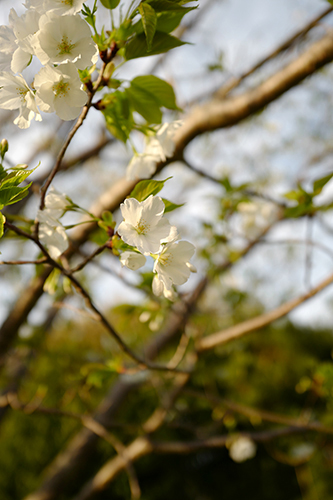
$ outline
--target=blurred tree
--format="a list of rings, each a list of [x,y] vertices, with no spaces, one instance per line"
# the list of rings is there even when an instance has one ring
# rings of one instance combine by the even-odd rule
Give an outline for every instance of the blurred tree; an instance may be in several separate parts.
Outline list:
[[[267,8],[258,0],[249,10],[248,2],[237,0],[232,7],[228,2],[168,0],[69,2],[29,0],[0,30],[0,73],[1,141],[0,193],[2,238],[2,325],[0,329],[0,491],[2,500],[80,500],[113,498],[238,499],[329,499],[333,488],[332,470],[333,396],[332,332],[327,327],[332,316],[320,293],[332,284],[331,165],[333,39],[329,6],[325,1],[274,5],[261,26],[271,36],[255,51],[256,17]],[[244,25],[243,12],[252,52],[247,58],[244,41],[240,69],[229,53],[232,39],[237,48]],[[273,27],[285,16],[285,27],[277,34]],[[297,7],[304,17],[295,22]],[[285,318],[297,308],[299,315]]]

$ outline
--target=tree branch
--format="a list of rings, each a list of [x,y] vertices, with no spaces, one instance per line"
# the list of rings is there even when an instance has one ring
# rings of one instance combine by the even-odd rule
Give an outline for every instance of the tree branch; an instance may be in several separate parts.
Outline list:
[[[307,293],[301,296],[283,304],[272,311],[246,321],[221,331],[209,335],[197,341],[196,348],[198,352],[201,352],[219,346],[253,331],[258,330],[283,317],[296,308],[314,296],[333,283],[333,274],[332,274]]]

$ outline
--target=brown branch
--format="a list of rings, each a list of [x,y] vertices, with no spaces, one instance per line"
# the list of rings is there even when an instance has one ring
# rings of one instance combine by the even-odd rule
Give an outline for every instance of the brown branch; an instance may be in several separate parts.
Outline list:
[[[36,265],[45,263],[48,261],[47,257],[42,257],[42,258],[35,260],[22,260],[4,261],[0,261],[0,265],[17,265],[32,264]]]
[[[249,76],[259,69],[265,64],[287,50],[297,41],[304,36],[313,28],[325,17],[333,11],[333,7],[329,7],[289,38],[280,45],[267,56],[263,58],[257,63],[247,71],[242,74],[238,77],[233,78],[224,85],[215,93],[215,97],[221,99],[226,97],[229,92],[237,87]]]
[[[192,389],[184,389],[183,394],[208,401],[212,402],[214,405],[226,407],[236,413],[239,413],[248,417],[257,419],[273,423],[289,426],[295,428],[299,427],[300,428],[325,434],[333,434],[333,427],[326,426],[316,421],[308,421],[301,417],[299,418],[295,418],[285,415],[283,415],[268,411],[247,406],[227,399],[216,396],[207,392],[203,393]]]
[[[305,294],[281,305],[274,310],[238,324],[224,330],[209,335],[199,340],[196,345],[198,352],[201,352],[210,349],[238,338],[248,333],[258,330],[283,317],[296,308],[314,296],[333,283],[333,273],[329,277],[324,280],[318,285]]]
[[[228,434],[226,435],[216,436],[201,440],[196,440],[185,442],[165,442],[150,440],[153,453],[166,454],[187,454],[196,452],[203,449],[211,449],[225,447],[232,439],[232,435]],[[305,432],[307,429],[299,427],[287,427],[279,429],[257,432],[245,432],[237,433],[237,437],[247,437],[258,443],[270,441],[281,437]]]

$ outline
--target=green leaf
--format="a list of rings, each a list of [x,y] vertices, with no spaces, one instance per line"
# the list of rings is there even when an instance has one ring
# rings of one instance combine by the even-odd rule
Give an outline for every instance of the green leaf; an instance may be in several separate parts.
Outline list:
[[[9,187],[10,186],[16,186],[25,180],[35,169],[30,170],[18,169],[13,171],[6,175],[6,177],[0,183],[0,188],[1,190],[3,186]]]
[[[11,187],[1,188],[0,191],[0,209],[6,206],[17,202],[24,198],[28,193],[28,189],[31,185],[32,183],[31,183],[23,188],[21,187],[15,187],[17,186]]]
[[[332,173],[314,181],[313,186],[313,191],[315,195],[316,195],[320,194],[324,186],[330,181],[333,176],[333,173]]]
[[[173,110],[181,110],[177,107],[175,94],[173,88],[170,84],[163,80],[155,76],[151,75],[147,75],[145,76],[139,76],[133,79],[131,83],[131,87],[139,88],[143,89],[153,95],[154,98],[160,105]]]
[[[166,33],[160,31],[156,31],[153,39],[151,48],[149,53],[147,49],[146,38],[144,33],[138,34],[131,39],[125,48],[125,53],[124,57],[127,60],[159,54],[166,52],[172,49],[183,45],[187,43],[180,40]]]
[[[3,236],[4,232],[4,226],[6,219],[4,215],[0,212],[0,239]]]
[[[106,8],[111,10],[115,8],[119,5],[120,1],[121,0],[100,0],[103,6]]]
[[[148,52],[151,50],[153,38],[156,30],[157,18],[156,14],[153,8],[149,4],[145,3],[141,3],[138,9],[141,15],[143,26],[144,31],[146,36],[147,48]]]
[[[137,199],[140,203],[151,195],[155,195],[161,191],[163,187],[165,182],[171,178],[170,176],[169,178],[160,181],[154,180],[145,180],[138,182],[138,183],[130,194],[129,197]]]
[[[165,208],[164,213],[170,212],[174,210],[183,206],[184,206],[184,202],[183,204],[177,204],[173,203],[168,200],[164,198],[162,198],[163,201],[165,205]]]
[[[132,129],[134,124],[127,95],[123,92],[117,91],[112,94],[103,97],[103,101],[107,102],[105,109],[102,111],[105,118],[107,127],[111,134],[122,141],[126,142]]]
[[[180,5],[183,3],[189,3],[189,1],[183,2],[174,1],[166,0],[148,0],[148,2],[153,9],[157,12],[172,11],[181,11],[185,9]]]
[[[156,30],[162,32],[169,33],[173,31],[177,28],[181,21],[184,15],[192,10],[196,9],[196,7],[190,7],[180,9],[182,10],[161,12],[157,17]]]
[[[135,111],[136,111],[148,121],[146,122],[159,124],[162,120],[162,113],[160,110],[160,106],[158,102],[152,94],[144,89],[134,85],[130,85],[132,86],[124,90],[127,94],[131,104]]]

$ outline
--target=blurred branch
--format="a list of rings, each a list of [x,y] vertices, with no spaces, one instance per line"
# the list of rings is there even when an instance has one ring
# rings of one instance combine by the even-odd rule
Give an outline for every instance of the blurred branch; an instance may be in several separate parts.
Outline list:
[[[237,403],[228,399],[218,397],[206,391],[202,393],[198,391],[190,389],[184,389],[183,394],[208,401],[219,407],[223,406],[235,412],[253,419],[261,420],[273,423],[285,425],[295,428],[299,428],[325,434],[333,434],[333,427],[326,426],[316,421],[309,421],[303,417],[295,418],[264,410],[251,407]]]
[[[10,407],[14,410],[19,410],[29,414],[35,413],[39,413],[47,415],[55,415],[72,418],[80,421],[82,425],[109,443],[122,458],[125,462],[125,467],[128,473],[130,486],[133,500],[140,498],[140,489],[133,466],[126,453],[126,449],[122,442],[118,438],[90,416],[61,410],[54,408],[47,408],[39,405],[39,400],[36,405],[33,401],[25,404],[19,400],[16,393],[12,392],[9,392],[4,395],[0,396],[0,409]]]
[[[239,338],[244,335],[260,329],[281,318],[320,292],[333,283],[333,274],[332,274],[307,293],[301,296],[283,304],[275,309],[274,310],[238,324],[224,330],[209,335],[199,340],[196,345],[197,351],[200,352],[211,349],[235,339]]]
[[[232,90],[239,86],[245,79],[259,69],[265,64],[276,57],[283,52],[289,49],[294,43],[298,41],[302,38],[325,17],[333,11],[333,7],[329,7],[325,10],[306,25],[285,41],[274,50],[267,56],[263,58],[257,63],[247,71],[238,77],[233,78],[222,87],[216,91],[215,96],[220,99],[225,98],[228,93]]]

